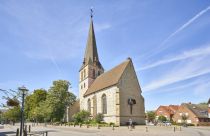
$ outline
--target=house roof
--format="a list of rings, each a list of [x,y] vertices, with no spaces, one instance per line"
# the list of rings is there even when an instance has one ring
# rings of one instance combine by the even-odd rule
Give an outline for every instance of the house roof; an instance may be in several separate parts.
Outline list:
[[[98,77],[95,80],[88,89],[85,93],[84,96],[86,96],[101,90],[117,84],[119,81],[121,77],[121,76],[126,68],[126,67],[129,63],[133,63],[132,62],[130,58],[128,59],[117,66],[106,72],[102,74]]]
[[[199,118],[208,118],[208,105],[194,104],[184,103],[181,105],[186,107],[191,111]]]
[[[178,109],[179,107],[179,105],[169,105],[168,108],[175,113]]]
[[[158,111],[161,109],[165,110],[163,111],[169,114],[175,114],[175,113],[178,109],[179,106],[178,105],[174,105],[164,106],[160,105],[162,106],[158,106],[160,107],[156,110],[156,114],[158,114]]]

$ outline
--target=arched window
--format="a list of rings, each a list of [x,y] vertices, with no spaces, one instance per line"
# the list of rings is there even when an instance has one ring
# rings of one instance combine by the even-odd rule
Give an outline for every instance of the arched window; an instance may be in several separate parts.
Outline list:
[[[91,112],[91,100],[89,98],[87,104],[88,110],[87,108],[88,112],[92,113]]]
[[[105,94],[103,94],[102,97],[102,112],[103,114],[107,114],[107,99]]]

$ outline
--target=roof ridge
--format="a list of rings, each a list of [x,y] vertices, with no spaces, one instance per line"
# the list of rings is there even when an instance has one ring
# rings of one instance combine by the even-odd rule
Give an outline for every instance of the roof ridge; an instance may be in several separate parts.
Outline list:
[[[86,91],[84,95],[85,96],[93,93],[103,89],[114,85],[118,83],[127,66],[131,61],[132,60],[128,59],[126,60],[109,70],[105,72],[96,78],[91,85]],[[103,85],[98,85],[101,84]],[[108,78],[110,79],[107,79]]]

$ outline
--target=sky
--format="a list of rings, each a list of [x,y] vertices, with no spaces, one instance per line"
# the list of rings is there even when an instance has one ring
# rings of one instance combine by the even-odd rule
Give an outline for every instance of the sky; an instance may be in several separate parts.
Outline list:
[[[0,0],[0,89],[16,89],[24,84],[31,92],[35,89],[43,88],[48,89],[52,86],[52,82],[59,79],[68,80],[71,84],[71,91],[78,96],[79,68],[81,67],[84,55],[90,21],[90,8],[94,9],[94,25],[100,62],[107,71],[130,57],[132,58],[145,101],[145,106],[146,110],[155,110],[159,105],[180,104],[184,102],[190,102],[195,103],[206,102],[210,97],[210,0],[117,0],[109,0],[105,1],[93,0],[36,0]],[[1,98],[4,94],[0,91],[0,102],[5,102]]]

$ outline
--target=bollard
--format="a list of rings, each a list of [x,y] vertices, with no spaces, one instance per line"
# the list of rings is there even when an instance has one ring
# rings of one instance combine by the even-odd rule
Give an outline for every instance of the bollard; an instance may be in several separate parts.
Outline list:
[[[48,131],[46,131],[46,136],[48,136]]]
[[[27,133],[27,126],[26,124],[24,129]]]
[[[174,126],[174,131],[175,133],[175,129],[176,129]]]
[[[97,129],[100,129],[100,127],[98,123],[97,125]]]
[[[19,136],[19,128],[17,128],[16,135],[17,136]]]
[[[129,129],[130,127],[130,131],[132,131],[132,126],[130,124]]]
[[[29,125],[29,134],[31,131],[31,125]]]
[[[75,122],[73,126],[75,127]]]
[[[89,128],[89,124],[87,124],[87,128]]]
[[[27,130],[23,130],[23,136],[27,136]]]
[[[146,132],[148,132],[148,127],[146,127]]]
[[[82,126],[81,122],[79,125],[80,129]]]
[[[112,125],[112,130],[114,130],[114,125]]]

